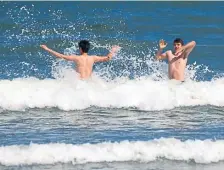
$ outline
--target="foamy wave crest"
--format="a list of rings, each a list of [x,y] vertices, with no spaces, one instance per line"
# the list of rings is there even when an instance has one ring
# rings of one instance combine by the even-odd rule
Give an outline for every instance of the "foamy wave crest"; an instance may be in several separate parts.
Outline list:
[[[162,138],[149,141],[145,142],[141,141],[131,142],[127,141],[123,141],[119,143],[113,143],[107,142],[95,144],[84,144],[80,145],[64,144],[58,144],[60,143],[52,144],[31,144],[28,146],[22,145],[4,146],[0,147],[0,163],[7,166],[18,165],[46,164],[65,163],[81,164],[91,162],[112,162],[116,161],[120,162],[125,161],[134,161],[147,162],[154,161],[160,158],[163,158],[171,160],[190,161],[194,161],[197,163],[203,163],[207,164],[209,163],[223,161],[224,159],[224,141],[222,140],[215,141],[207,140],[202,141],[200,140],[188,140],[184,142],[174,138]]]
[[[77,79],[72,71],[62,74],[71,74],[72,78],[68,76],[60,79],[47,79],[41,80],[34,78],[24,78],[11,80],[0,80],[0,108],[7,110],[23,110],[27,108],[35,108],[56,107],[60,109],[68,111],[69,110],[85,109],[91,106],[101,107],[122,108],[126,108],[133,107],[142,110],[154,110],[171,109],[175,107],[187,106],[206,105],[224,106],[224,79],[219,79],[208,82],[196,82],[190,80],[184,83],[166,80],[162,81],[155,81],[150,78],[151,77],[132,80],[122,78],[107,82],[95,76],[96,77],[89,81],[81,81]]]

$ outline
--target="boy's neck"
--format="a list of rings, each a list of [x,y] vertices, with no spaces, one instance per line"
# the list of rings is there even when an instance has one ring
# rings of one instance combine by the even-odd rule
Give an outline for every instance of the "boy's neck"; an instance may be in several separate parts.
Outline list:
[[[81,53],[82,56],[88,56],[88,53]]]

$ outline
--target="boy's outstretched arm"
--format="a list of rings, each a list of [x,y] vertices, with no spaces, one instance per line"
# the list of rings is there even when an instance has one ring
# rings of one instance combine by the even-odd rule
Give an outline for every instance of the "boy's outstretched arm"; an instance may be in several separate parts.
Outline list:
[[[107,56],[94,56],[94,62],[102,62],[109,61],[120,49],[120,47],[118,46],[113,46],[111,50],[108,54]]]
[[[49,48],[45,45],[41,45],[39,46],[53,55],[59,58],[65,59],[71,61],[77,61],[78,57],[74,55],[65,55],[57,52]]]

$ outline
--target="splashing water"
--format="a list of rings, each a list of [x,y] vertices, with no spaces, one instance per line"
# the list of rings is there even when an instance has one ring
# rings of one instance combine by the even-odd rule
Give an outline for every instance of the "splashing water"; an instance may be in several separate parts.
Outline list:
[[[126,21],[127,17],[118,12],[117,14],[120,18],[120,22],[118,25],[116,20],[112,20],[107,14],[112,11],[106,8],[101,16],[105,21],[109,19],[111,24],[103,25],[103,22],[93,17],[93,20],[88,20],[88,25],[85,19],[89,16],[84,16],[78,13],[74,18],[67,17],[62,10],[45,9],[39,8],[37,4],[33,3],[24,5],[16,4],[11,8],[7,8],[7,5],[4,6],[5,16],[10,18],[12,26],[10,29],[3,30],[2,33],[5,39],[5,44],[4,49],[8,51],[7,54],[3,54],[6,59],[1,66],[5,70],[2,74],[2,78],[10,79],[22,77],[52,78],[63,77],[62,72],[66,73],[66,69],[70,70],[75,67],[73,63],[65,61],[57,60],[53,57],[40,49],[39,45],[45,42],[50,47],[65,54],[77,54],[78,52],[77,42],[81,39],[89,39],[91,43],[91,54],[103,55],[108,53],[112,45],[118,45],[122,47],[122,49],[118,55],[114,56],[113,60],[108,63],[99,63],[94,66],[94,73],[98,76],[109,81],[114,79],[121,78],[138,79],[142,77],[149,77],[154,80],[167,80],[168,65],[164,62],[159,62],[154,60],[155,51],[157,50],[157,45],[153,42],[149,44],[148,42],[137,42],[132,40],[128,40],[127,37],[131,37],[135,32],[131,32],[126,29]],[[207,66],[191,64],[186,68],[186,78],[196,80],[204,80],[204,77],[212,72]],[[50,18],[47,18],[41,15],[41,11]],[[105,30],[109,36],[103,36]]]

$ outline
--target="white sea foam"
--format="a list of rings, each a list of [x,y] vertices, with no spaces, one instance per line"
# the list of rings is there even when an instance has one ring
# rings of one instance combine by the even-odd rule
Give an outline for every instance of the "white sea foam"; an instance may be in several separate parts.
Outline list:
[[[9,80],[0,80],[0,107],[7,110],[23,110],[27,108],[35,108],[56,107],[60,109],[68,111],[69,110],[84,109],[93,106],[101,107],[122,108],[135,107],[142,110],[156,110],[171,109],[175,107],[186,106],[207,105],[224,106],[224,79],[218,79],[207,82],[197,82],[189,80],[184,83],[166,80],[156,81],[153,80],[149,77],[136,80],[123,79],[121,78],[108,82],[101,79],[94,75],[91,81],[81,81],[76,79],[74,72],[68,70],[67,73],[63,73],[65,77],[58,79],[47,79],[41,80],[34,78],[25,78],[15,79],[11,81]]]
[[[119,143],[115,143],[107,142],[95,144],[88,144],[76,145],[59,143],[49,144],[38,144],[22,145],[4,146],[0,147],[0,164],[8,166],[17,165],[47,164],[63,163],[67,163],[80,164],[91,162],[96,162],[133,161],[148,162],[157,160],[159,158],[163,158],[171,160],[189,161],[193,161],[197,163],[201,163],[205,164],[222,161],[224,160],[224,141],[222,140],[213,141],[209,140],[193,140],[181,141],[177,139],[173,138],[162,138],[149,141],[139,141],[133,142],[127,141],[123,141]]]

